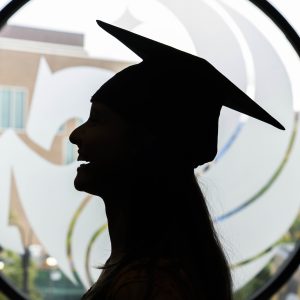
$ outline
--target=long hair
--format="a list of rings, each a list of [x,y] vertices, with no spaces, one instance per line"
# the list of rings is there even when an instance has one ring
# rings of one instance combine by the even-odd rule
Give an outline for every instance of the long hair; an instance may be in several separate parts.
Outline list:
[[[100,269],[110,273],[103,281],[99,279],[86,294],[82,299],[93,299],[94,295],[98,297],[104,294],[120,270],[129,263],[140,258],[147,258],[145,268],[150,270],[160,256],[166,256],[179,262],[184,268],[199,299],[213,300],[217,299],[232,300],[232,282],[228,264],[212,222],[205,198],[195,177],[193,168],[187,166],[184,160],[179,160],[176,152],[165,151],[155,143],[147,144],[144,148],[138,164],[143,166],[138,175],[135,190],[136,197],[129,203],[130,221],[126,243],[127,254],[119,261],[113,264],[108,260]]]

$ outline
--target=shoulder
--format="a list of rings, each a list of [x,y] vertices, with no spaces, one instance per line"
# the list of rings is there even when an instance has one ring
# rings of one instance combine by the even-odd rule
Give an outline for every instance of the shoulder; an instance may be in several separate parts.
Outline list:
[[[138,299],[165,300],[187,300],[189,299],[182,295],[178,289],[165,286],[162,285],[158,286],[154,286],[154,288],[151,292],[151,297],[147,298],[148,294],[148,283],[144,281],[145,282],[139,281],[134,282],[130,282],[126,284],[121,286],[118,290],[116,290],[111,299],[112,300]]]
[[[194,299],[190,296],[191,288],[186,275],[181,270],[175,270],[170,262],[166,261],[161,261],[152,269],[152,273],[142,265],[135,265],[127,266],[116,278],[112,287],[109,299],[113,300],[136,299],[146,299],[148,294],[152,296],[147,299],[158,300],[185,300]]]

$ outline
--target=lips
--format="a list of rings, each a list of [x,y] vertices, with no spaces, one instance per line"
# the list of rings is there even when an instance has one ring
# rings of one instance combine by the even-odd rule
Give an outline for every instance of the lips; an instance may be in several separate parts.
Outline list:
[[[88,168],[91,164],[89,164],[91,163],[84,160],[81,160],[82,162],[77,169],[77,170],[82,169]]]
[[[79,166],[83,166],[88,165],[90,164],[90,160],[83,155],[82,154],[82,153],[78,151],[79,155],[77,159],[77,161],[79,161],[84,162]]]
[[[91,162],[85,158],[79,156],[77,160],[78,161],[82,161],[87,163]]]

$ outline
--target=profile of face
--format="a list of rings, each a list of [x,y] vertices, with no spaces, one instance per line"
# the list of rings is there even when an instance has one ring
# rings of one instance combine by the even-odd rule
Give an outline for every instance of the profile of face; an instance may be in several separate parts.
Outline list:
[[[91,194],[102,196],[106,189],[115,188],[116,184],[122,177],[126,176],[131,165],[132,149],[132,144],[129,137],[129,125],[119,114],[111,109],[107,105],[93,100],[91,107],[90,114],[88,120],[72,132],[69,138],[70,142],[78,146],[78,160],[87,162],[80,165],[77,170],[77,174],[74,183],[75,188],[80,191],[84,191]]]

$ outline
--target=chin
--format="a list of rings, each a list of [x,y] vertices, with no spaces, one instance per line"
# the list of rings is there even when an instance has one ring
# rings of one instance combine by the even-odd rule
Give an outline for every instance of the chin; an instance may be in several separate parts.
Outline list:
[[[109,172],[105,173],[100,171],[98,167],[97,170],[93,169],[89,166],[90,167],[84,167],[77,168],[77,174],[74,180],[74,185],[75,189],[81,192],[85,192],[89,194],[102,197],[113,189],[114,189],[117,184],[115,177],[110,174],[108,175]]]
[[[74,185],[75,189],[79,191],[88,193],[93,195],[97,195],[95,187],[96,186],[92,184],[92,179],[87,176],[83,174],[80,174],[80,172],[78,172],[74,180]]]

